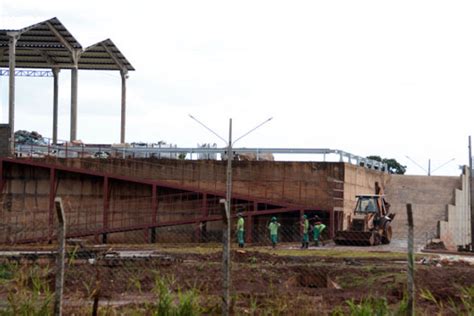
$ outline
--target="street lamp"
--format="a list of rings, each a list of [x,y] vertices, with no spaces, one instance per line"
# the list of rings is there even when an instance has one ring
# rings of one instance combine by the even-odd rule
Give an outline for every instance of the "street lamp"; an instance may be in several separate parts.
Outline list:
[[[230,245],[231,225],[230,221],[231,213],[230,215],[232,192],[232,171],[233,149],[233,145],[238,141],[271,120],[272,120],[272,116],[239,137],[233,142],[232,139],[232,118],[229,119],[229,136],[227,141],[222,137],[210,128],[190,114],[189,117],[194,120],[227,144],[227,158],[226,181],[226,198],[224,202],[225,206],[225,212],[223,215],[223,260],[223,296],[222,315],[229,315],[230,310],[230,284],[231,280],[230,275]]]
[[[432,173],[438,170],[446,165],[452,161],[456,159],[454,158],[453,158],[444,163],[433,170],[431,170],[431,159],[428,159],[428,170],[427,170],[415,161],[408,156],[404,156],[420,168],[426,172],[428,176],[431,176]]]

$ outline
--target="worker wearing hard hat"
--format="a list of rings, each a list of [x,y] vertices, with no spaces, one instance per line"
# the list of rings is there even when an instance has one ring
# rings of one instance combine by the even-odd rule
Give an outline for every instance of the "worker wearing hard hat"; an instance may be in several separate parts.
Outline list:
[[[271,220],[270,225],[269,223],[268,228],[270,231],[270,238],[272,243],[272,247],[275,248],[278,241],[278,229],[281,225],[277,221],[276,217],[272,217]]]
[[[326,227],[326,225],[322,223],[320,219],[318,217],[313,228],[313,241],[314,239],[315,246],[319,246],[319,241],[323,241],[321,239],[321,235],[323,231]]]
[[[237,230],[237,237],[239,248],[243,248],[244,246],[244,219],[241,213],[238,213]]]

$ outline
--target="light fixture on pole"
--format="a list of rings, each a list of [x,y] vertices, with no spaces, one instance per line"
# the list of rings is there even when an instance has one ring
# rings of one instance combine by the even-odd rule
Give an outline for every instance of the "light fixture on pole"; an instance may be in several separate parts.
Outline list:
[[[231,281],[230,274],[230,247],[231,225],[230,221],[231,215],[232,183],[232,171],[233,149],[233,145],[238,141],[271,120],[272,120],[272,117],[264,121],[238,138],[233,142],[232,139],[232,118],[229,119],[229,136],[227,141],[222,137],[210,128],[190,114],[189,117],[194,120],[202,126],[227,144],[227,158],[226,181],[226,198],[224,202],[225,206],[225,212],[223,215],[223,287],[223,296],[222,315],[229,315],[231,302],[230,301],[230,285]]]
[[[419,164],[408,156],[404,156],[420,168],[426,172],[428,176],[431,176],[432,173],[438,170],[446,165],[451,162],[455,160],[455,158],[450,159],[433,170],[431,170],[431,159],[428,159],[428,169],[426,169]]]

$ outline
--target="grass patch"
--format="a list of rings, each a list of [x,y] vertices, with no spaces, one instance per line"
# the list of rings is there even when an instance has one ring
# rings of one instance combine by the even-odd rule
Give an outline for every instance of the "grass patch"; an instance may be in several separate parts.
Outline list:
[[[248,250],[257,251],[274,255],[283,256],[312,256],[334,258],[374,259],[393,260],[400,260],[402,261],[407,259],[407,254],[402,252],[393,252],[375,251],[370,249],[360,248],[362,249],[353,250],[333,248],[324,248],[304,250],[300,249],[284,249],[286,248],[275,249],[260,247],[249,247]],[[419,255],[420,259],[424,257],[423,255]]]

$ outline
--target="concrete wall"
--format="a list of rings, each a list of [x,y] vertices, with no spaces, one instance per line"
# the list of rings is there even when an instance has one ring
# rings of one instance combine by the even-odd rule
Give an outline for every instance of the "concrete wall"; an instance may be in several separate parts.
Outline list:
[[[448,204],[447,220],[440,220],[440,238],[448,249],[456,250],[458,245],[467,245],[471,243],[471,224],[470,201],[469,172],[469,168],[465,167],[461,176],[461,182],[462,186],[461,189],[455,189],[455,199],[454,204]]]
[[[383,185],[389,175],[344,163],[302,162],[239,161],[234,163],[233,174],[233,193],[249,200],[261,200],[270,203],[293,203],[307,206],[314,211],[307,213],[311,216],[319,215],[328,223],[330,215],[325,212],[334,210],[340,211],[341,215],[351,213],[354,207],[356,194],[373,193],[376,181]],[[50,175],[48,169],[43,168],[5,164],[7,182],[1,199],[0,222],[9,227],[3,230],[0,223],[0,242],[10,239],[30,238],[34,236],[47,236],[48,230]],[[137,178],[152,179],[197,190],[225,192],[225,161],[206,161],[139,159],[130,160],[114,159],[53,159],[52,162],[66,166]],[[82,230],[100,229],[104,224],[103,178],[58,171],[57,195],[63,198],[70,227],[69,232],[78,232]],[[117,228],[125,226],[146,224],[151,222],[151,186],[110,179],[110,210],[108,218],[108,227]],[[187,193],[174,189],[160,188],[157,221],[161,222],[195,218],[202,215],[202,197],[197,193]],[[220,215],[220,206],[217,197],[207,197],[209,215]],[[176,232],[184,229],[191,231],[198,229],[190,224],[179,228],[161,228],[158,232],[174,232],[182,239],[184,235]],[[142,240],[146,235],[142,232],[117,235]],[[208,223],[208,231],[220,226],[219,223]],[[298,221],[297,215],[295,219],[288,213],[288,222]],[[342,228],[344,215],[338,221],[338,228]],[[158,234],[159,240],[167,237]],[[267,221],[267,217],[262,217],[261,222]]]
[[[460,177],[430,176],[420,176],[392,175],[387,182],[385,188],[386,199],[391,205],[390,211],[397,214],[392,224],[393,232],[393,239],[406,240],[407,232],[407,227],[406,204],[411,202],[414,215],[415,235],[415,243],[419,246],[424,246],[429,239],[438,236],[438,221],[447,219],[447,205],[455,203],[454,189],[461,189],[461,183]]]
[[[11,137],[10,130],[10,126],[7,124],[0,124],[0,157],[5,157],[10,156],[10,135]]]
[[[249,200],[259,199],[272,203],[293,203],[315,207],[312,216],[319,211],[330,211],[337,207],[343,208],[343,191],[344,168],[349,165],[341,163],[241,161],[234,164],[233,175],[233,192]],[[0,202],[0,242],[12,241],[21,239],[48,236],[49,215],[50,203],[49,199],[50,181],[50,169],[4,163],[6,183]],[[109,159],[62,159],[51,161],[67,166],[132,177],[159,180],[166,183],[184,186],[198,190],[225,192],[225,161],[194,161],[137,159],[133,160]],[[70,233],[103,228],[104,220],[103,178],[99,177],[58,171],[57,196],[63,197]],[[110,208],[108,219],[108,228],[146,224],[151,222],[151,186],[110,179]],[[160,188],[158,206],[158,222],[197,218],[202,215],[202,196],[192,192],[183,194],[180,190]],[[217,197],[211,196],[207,199],[209,215],[220,215],[220,206]],[[128,233],[128,237],[144,239],[145,233]],[[192,225],[178,229],[197,230]],[[159,230],[172,232],[167,227]],[[217,225],[208,223],[210,229]],[[45,160],[36,159],[39,163]],[[326,213],[323,218],[329,219]]]
[[[233,193],[251,199],[273,200],[277,202],[292,203],[317,206],[320,210],[332,210],[335,206],[343,207],[342,200],[334,199],[335,190],[344,180],[344,170],[347,164],[327,162],[281,162],[259,161],[234,161],[233,166]],[[81,168],[126,176],[139,177],[146,179],[162,180],[170,184],[175,184],[189,187],[198,190],[205,190],[225,192],[226,170],[226,161],[145,159],[55,159],[53,163],[59,163],[70,167]]]

